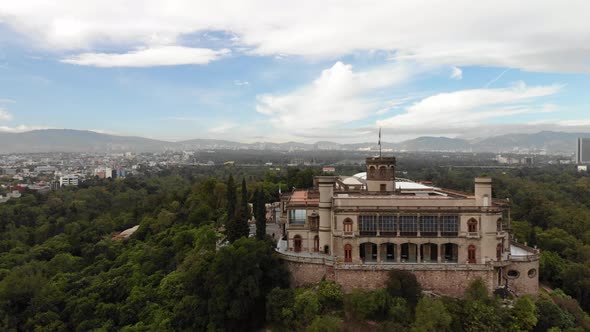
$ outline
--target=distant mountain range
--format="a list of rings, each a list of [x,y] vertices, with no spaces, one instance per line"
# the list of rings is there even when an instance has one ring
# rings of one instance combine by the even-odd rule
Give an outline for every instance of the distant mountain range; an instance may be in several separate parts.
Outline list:
[[[62,129],[50,129],[16,133],[0,133],[0,153],[70,152],[158,152],[174,150],[201,150],[234,149],[271,150],[276,151],[307,150],[378,150],[377,142],[367,143],[343,144],[326,141],[317,142],[313,144],[295,142],[279,143],[260,142],[254,143],[242,143],[224,140],[202,139],[196,139],[178,142],[170,142],[130,136],[120,136],[104,134],[88,131]],[[576,142],[577,137],[590,137],[590,133],[574,133],[543,131],[532,134],[509,134],[485,138],[468,140],[465,139],[427,136],[396,143],[382,142],[382,148],[397,151],[437,151],[460,152],[512,152],[520,150],[539,151],[543,150],[549,153],[561,153],[570,154],[575,152]]]

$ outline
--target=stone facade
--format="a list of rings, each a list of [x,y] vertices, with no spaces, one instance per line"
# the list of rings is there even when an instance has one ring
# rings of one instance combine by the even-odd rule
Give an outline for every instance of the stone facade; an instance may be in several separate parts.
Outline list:
[[[482,278],[491,292],[498,288],[507,287],[516,294],[538,294],[538,250],[510,242],[510,210],[505,200],[492,200],[492,183],[490,178],[475,178],[474,194],[462,193],[395,178],[395,158],[388,157],[367,158],[367,173],[349,177],[317,176],[315,189],[298,191],[281,196],[281,222],[285,225],[284,244],[281,252],[292,274],[294,286],[317,282],[323,279],[339,282],[347,292],[355,288],[373,289],[384,286],[388,271],[395,268],[413,272],[425,290],[460,297],[469,283],[476,278]]]

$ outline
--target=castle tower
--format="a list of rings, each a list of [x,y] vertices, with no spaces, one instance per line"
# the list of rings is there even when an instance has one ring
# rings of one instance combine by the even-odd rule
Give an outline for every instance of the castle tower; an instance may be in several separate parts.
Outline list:
[[[367,177],[367,191],[372,192],[393,192],[395,189],[395,167],[396,161],[395,157],[383,157],[369,157],[366,159]]]
[[[335,179],[333,176],[321,176],[316,178],[318,180],[319,194],[319,244],[320,250],[327,254],[330,254],[331,238],[331,229],[332,207],[332,202]]]
[[[477,206],[489,207],[492,203],[492,179],[488,177],[475,177],[475,183],[474,194]]]

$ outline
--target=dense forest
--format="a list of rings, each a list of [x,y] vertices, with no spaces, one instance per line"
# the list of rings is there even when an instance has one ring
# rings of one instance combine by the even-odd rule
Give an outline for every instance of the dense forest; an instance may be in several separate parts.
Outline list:
[[[419,285],[411,274],[393,270],[386,288],[373,291],[358,291],[345,295],[337,285],[327,282],[296,289],[288,288],[289,275],[275,254],[273,239],[262,234],[250,238],[244,223],[251,212],[260,217],[260,203],[278,200],[278,189],[311,187],[320,170],[291,168],[276,172],[260,168],[208,168],[186,167],[117,180],[90,180],[75,188],[68,188],[44,194],[29,192],[22,197],[0,205],[0,329],[4,331],[236,331],[257,329],[327,331],[350,330],[425,331],[590,331],[590,322],[584,310],[590,311],[590,178],[568,169],[552,167],[487,172],[494,180],[494,196],[512,200],[512,229],[519,240],[541,248],[540,280],[553,290],[543,291],[538,298],[501,299],[487,293],[479,281],[469,285],[464,299],[422,296]],[[417,163],[399,166],[405,177],[431,181],[439,186],[472,192],[474,176],[482,174],[480,170],[439,167]],[[136,225],[140,228],[128,239],[118,239],[113,235]],[[340,172],[350,175],[361,169],[350,168]],[[254,211],[247,210],[247,202],[254,203]]]

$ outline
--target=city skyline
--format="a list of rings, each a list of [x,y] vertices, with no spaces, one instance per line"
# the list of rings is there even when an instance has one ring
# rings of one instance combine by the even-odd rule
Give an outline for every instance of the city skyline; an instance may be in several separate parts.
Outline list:
[[[344,143],[366,141],[377,137],[378,128],[383,128],[384,140],[394,142],[419,136],[478,137],[514,132],[536,132],[542,130],[590,132],[589,98],[585,95],[590,82],[590,25],[584,16],[590,6],[581,0],[569,3],[567,7],[548,2],[496,2],[487,6],[470,2],[403,4],[378,1],[361,7],[351,2],[267,3],[263,1],[199,3],[188,1],[121,1],[114,5],[96,1],[30,1],[26,3],[11,2],[0,5],[0,132],[15,132],[46,128],[67,128],[176,141],[197,138],[225,139],[244,142],[267,141],[271,142],[328,140]]]

